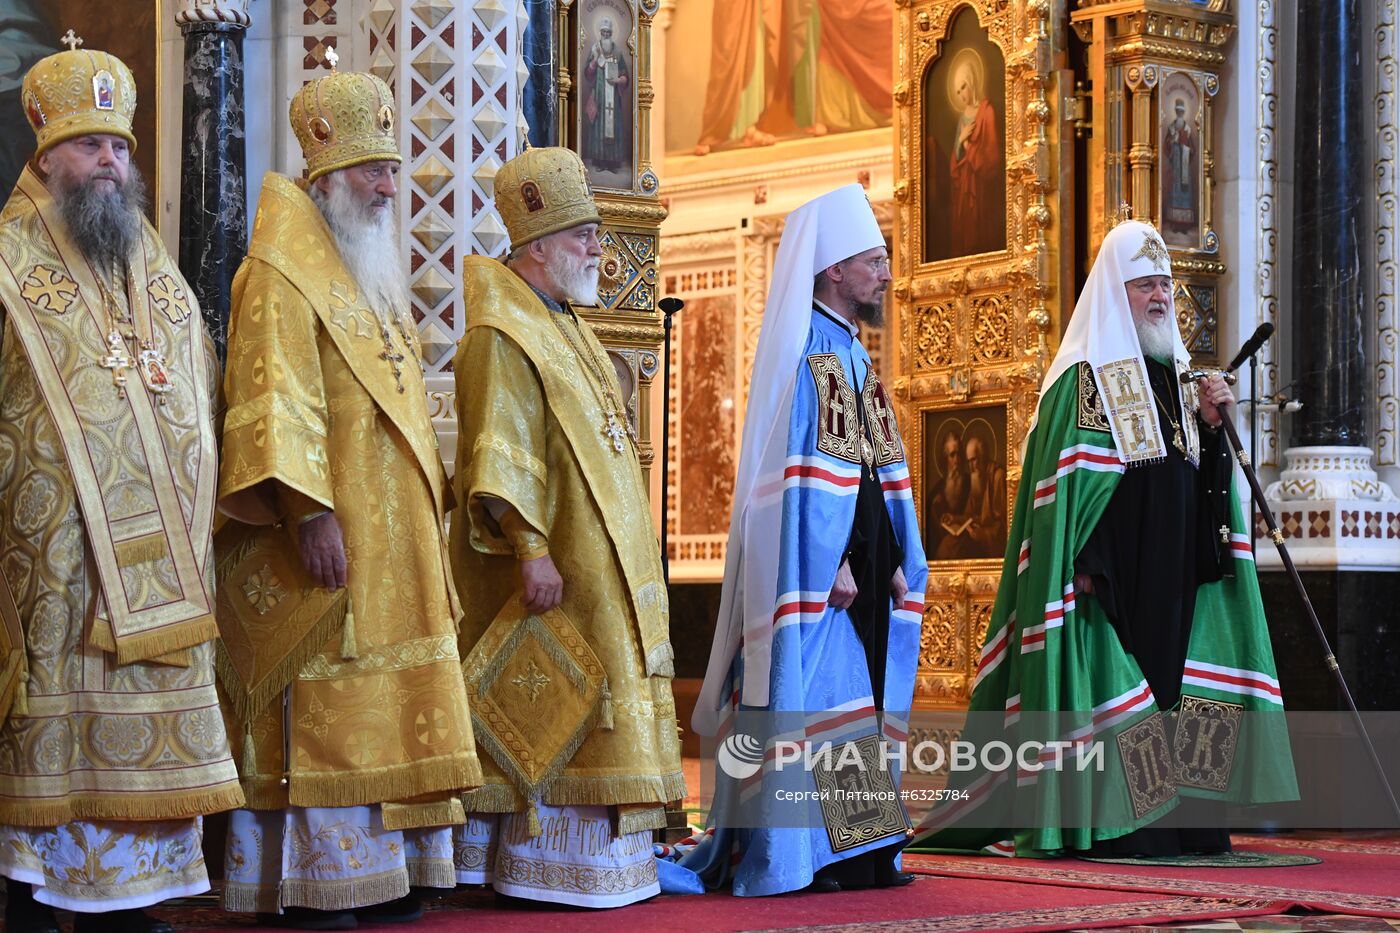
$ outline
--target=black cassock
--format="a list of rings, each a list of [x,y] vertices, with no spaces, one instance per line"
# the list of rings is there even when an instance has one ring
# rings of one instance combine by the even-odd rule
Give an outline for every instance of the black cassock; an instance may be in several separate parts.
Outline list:
[[[863,645],[876,710],[883,710],[885,673],[889,634],[891,582],[894,572],[903,565],[903,553],[897,542],[885,503],[881,484],[871,467],[863,466],[852,526],[845,555],[857,588],[857,594],[848,612]],[[904,845],[902,841],[836,862],[819,870],[815,879],[834,880],[847,889],[888,886],[894,875],[893,859]]]
[[[1228,525],[1231,464],[1224,438],[1197,420],[1201,438],[1201,464],[1198,470],[1171,444],[1172,422],[1181,423],[1180,404],[1172,370],[1152,358],[1145,359],[1167,449],[1165,461],[1127,468],[1091,536],[1075,559],[1075,571],[1093,577],[1093,594],[1108,616],[1126,651],[1136,659],[1163,713],[1178,705],[1198,586],[1220,580],[1227,567],[1219,529]],[[1095,843],[1091,851],[1095,856],[1169,855],[1230,850],[1227,830],[1148,826],[1122,837]],[[1210,804],[1187,797],[1168,819],[1199,822]],[[1163,404],[1169,405],[1170,418],[1163,417]]]

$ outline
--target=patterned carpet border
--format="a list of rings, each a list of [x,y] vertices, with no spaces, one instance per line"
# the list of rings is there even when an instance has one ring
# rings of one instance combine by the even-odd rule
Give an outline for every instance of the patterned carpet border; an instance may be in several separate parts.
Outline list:
[[[993,857],[963,857],[906,853],[903,858],[905,869],[925,874],[1016,881],[1030,883],[1210,897],[1268,900],[1335,912],[1390,917],[1400,914],[1400,897],[1394,897],[1323,890],[1221,881],[1096,872],[1079,868],[1056,868],[1054,863],[1040,860]]]
[[[1101,905],[1081,905],[899,920],[860,922],[800,927],[814,933],[976,933],[1031,933],[1174,922],[1184,920],[1204,920],[1265,915],[1278,912],[1282,907],[1280,901],[1239,898],[1180,897]],[[782,927],[767,930],[789,930],[798,928]]]
[[[1363,840],[1295,837],[1283,835],[1247,835],[1233,834],[1232,838],[1236,844],[1243,844],[1315,851],[1327,851],[1400,857],[1400,838],[1391,834]]]

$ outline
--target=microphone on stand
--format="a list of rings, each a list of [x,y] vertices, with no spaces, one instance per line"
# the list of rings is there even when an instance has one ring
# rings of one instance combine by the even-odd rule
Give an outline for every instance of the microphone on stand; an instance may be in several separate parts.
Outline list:
[[[1257,353],[1262,346],[1274,333],[1275,327],[1271,322],[1265,322],[1260,325],[1246,342],[1242,345],[1241,349],[1225,369],[1226,372],[1232,372]]]

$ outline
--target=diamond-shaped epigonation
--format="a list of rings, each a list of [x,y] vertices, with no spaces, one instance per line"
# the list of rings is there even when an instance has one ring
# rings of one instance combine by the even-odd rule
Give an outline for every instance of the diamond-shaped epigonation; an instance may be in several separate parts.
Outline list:
[[[436,320],[428,320],[420,327],[419,336],[425,363],[430,367],[438,367],[455,348],[456,343],[453,339]]]
[[[497,27],[507,15],[507,10],[501,0],[476,0],[472,7],[481,21],[489,30],[494,32]]]
[[[451,236],[453,229],[449,222],[435,209],[426,215],[413,227],[412,234],[430,252],[434,252]]]
[[[488,253],[493,254],[507,242],[507,233],[494,211],[482,213],[473,227],[472,232]]]
[[[436,140],[452,122],[452,114],[436,99],[432,99],[412,117],[412,123],[428,140]]]
[[[393,0],[375,0],[367,15],[371,23],[377,32],[384,33],[392,22],[397,12]]]
[[[389,54],[387,46],[381,43],[372,56],[368,71],[387,83],[393,76],[396,65],[393,57]]]
[[[473,173],[473,177],[482,190],[490,197],[494,197],[494,179],[502,164],[491,155],[484,159]]]
[[[430,196],[434,196],[453,178],[453,170],[434,155],[412,172],[410,176],[414,183],[418,185],[420,189]]]
[[[494,86],[501,78],[505,71],[505,66],[499,54],[492,47],[488,47],[473,61],[473,67],[482,78],[484,83],[488,87]]]
[[[436,28],[441,21],[452,11],[452,0],[417,0],[412,6],[412,10],[430,28]]]
[[[451,58],[445,50],[437,43],[431,43],[412,61],[413,68],[430,84],[435,83],[451,69],[453,63]]]
[[[431,265],[411,286],[411,290],[426,310],[431,311],[439,305],[452,291],[454,283],[440,272],[436,265]]]
[[[474,116],[473,121],[483,138],[489,141],[495,139],[507,125],[506,120],[494,103],[488,103]]]

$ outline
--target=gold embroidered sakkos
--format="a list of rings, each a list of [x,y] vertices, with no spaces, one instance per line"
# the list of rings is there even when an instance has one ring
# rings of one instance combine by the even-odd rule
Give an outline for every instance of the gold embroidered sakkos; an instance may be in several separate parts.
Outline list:
[[[1,705],[9,715],[0,749],[0,824],[48,828],[78,820],[178,820],[242,804],[215,695],[209,639],[214,634],[207,596],[214,589],[209,531],[214,507],[215,444],[210,401],[217,367],[196,309],[181,293],[182,311],[174,316],[156,311],[156,291],[179,274],[148,224],[128,261],[135,280],[124,309],[137,329],[181,369],[162,411],[145,391],[119,399],[98,359],[104,332],[99,290],[87,263],[67,238],[48,190],[28,167],[0,217],[0,606]]]
[[[220,583],[249,609],[219,622],[230,627],[229,641],[264,654],[241,669],[290,678],[289,762],[283,763],[282,704],[250,705],[251,757],[242,777],[253,809],[373,804],[459,791],[481,783],[454,634],[459,610],[450,580],[441,523],[450,495],[437,449],[415,346],[391,330],[391,346],[406,362],[397,377],[384,363],[385,335],[341,261],[331,232],[309,195],[283,175],[266,176],[249,253],[234,282],[226,391],[228,400],[220,492],[224,510],[249,521],[289,520],[282,548],[295,549],[295,519],[318,509],[332,509],[344,536],[349,594],[341,604],[330,600],[301,630],[321,639],[309,656],[287,663],[296,645],[251,630],[289,616],[312,589],[295,556],[276,564],[247,559],[229,562],[230,577]],[[278,687],[264,676],[254,687],[264,702]],[[269,486],[281,490],[275,503],[266,499]]]
[[[453,520],[451,554],[464,609],[461,641],[465,655],[485,639],[486,647],[467,665],[471,691],[488,690],[500,723],[531,720],[533,690],[539,703],[557,703],[560,711],[538,735],[483,744],[486,786],[464,798],[469,812],[519,812],[527,808],[522,786],[539,793],[544,804],[641,805],[618,815],[630,830],[658,827],[662,805],[684,793],[671,688],[673,660],[659,550],[649,516],[639,462],[630,444],[620,453],[596,428],[603,420],[603,387],[582,387],[579,380],[614,379],[610,371],[596,373],[573,346],[560,340],[551,312],[521,278],[497,261],[471,256],[464,261],[464,288],[472,314],[454,366],[461,415],[455,484],[462,509]],[[570,621],[546,634],[523,613],[514,622],[506,608],[519,589],[516,549],[482,503],[486,495],[508,503],[524,524],[547,537],[548,553],[565,582],[561,612]],[[601,667],[607,690],[588,673],[579,674],[570,686],[555,682],[569,670],[592,671],[588,651]],[[588,653],[548,647],[574,629],[586,642]],[[577,335],[599,359],[605,351],[585,324]],[[536,770],[521,766],[530,754],[552,766]],[[503,769],[491,755],[511,757]],[[486,676],[499,668],[511,676]]]

